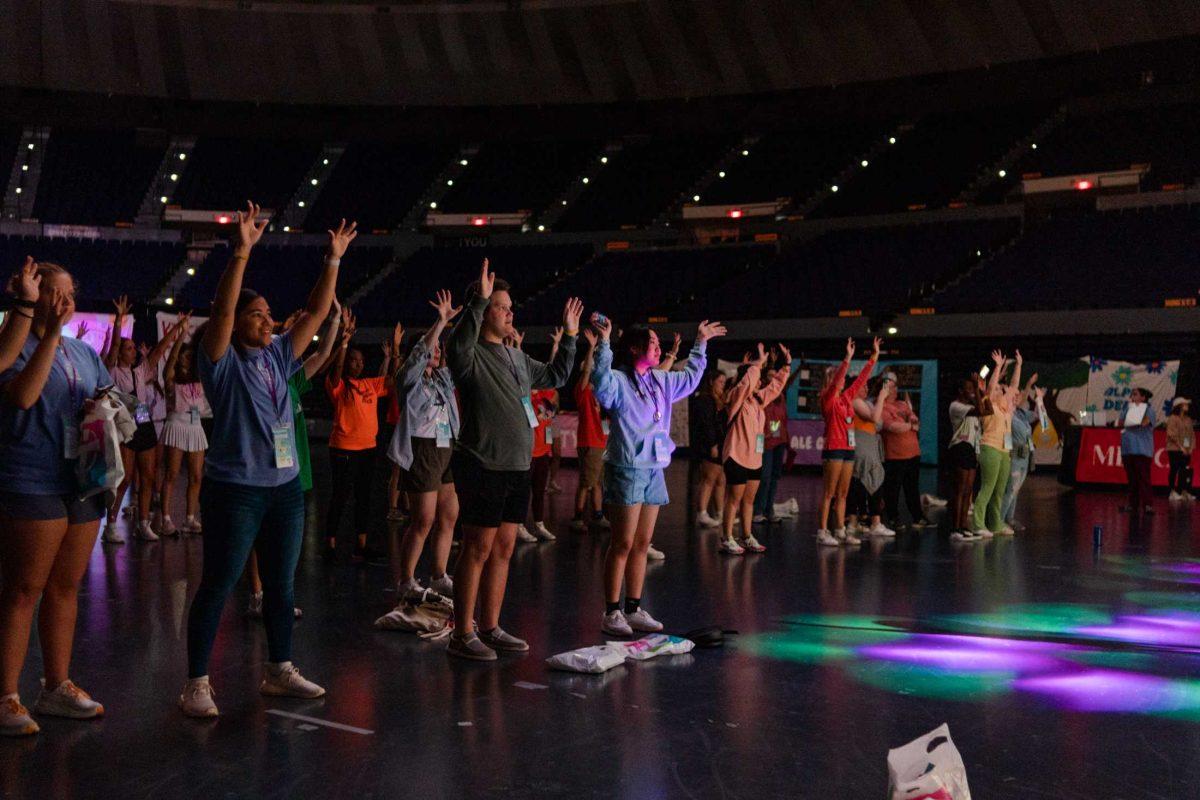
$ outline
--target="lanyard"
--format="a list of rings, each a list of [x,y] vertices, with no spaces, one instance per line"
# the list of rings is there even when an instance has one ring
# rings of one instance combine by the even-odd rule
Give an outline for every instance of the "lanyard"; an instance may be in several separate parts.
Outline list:
[[[80,376],[65,346],[60,342],[59,347],[56,351],[55,362],[63,372],[67,382],[70,399],[73,407],[82,404],[82,396],[78,394]],[[58,360],[60,354],[63,361]]]
[[[507,358],[510,373],[511,373],[519,390],[521,383],[520,385],[519,371],[512,357],[510,349],[507,345],[501,345],[504,349],[505,354]]]
[[[278,388],[276,377],[266,356],[265,352],[260,352],[255,363],[255,367],[270,397],[272,408],[276,415],[276,422],[281,422],[284,414],[280,409],[278,399]]]
[[[657,385],[652,376],[652,372],[647,370],[647,378],[649,383],[648,394],[654,408],[654,414],[653,418],[655,422],[661,421],[662,417],[660,409],[659,411]],[[634,375],[634,386],[637,396],[642,400],[646,400],[646,395],[642,390],[642,378],[635,370]]]

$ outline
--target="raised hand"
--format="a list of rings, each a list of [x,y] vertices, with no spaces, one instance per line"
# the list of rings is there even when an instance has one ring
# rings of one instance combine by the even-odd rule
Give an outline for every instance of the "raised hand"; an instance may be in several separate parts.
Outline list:
[[[302,313],[302,310],[297,309],[288,316],[282,324],[281,329],[281,333],[286,333],[290,330]]]
[[[11,278],[8,285],[8,292],[18,299],[29,302],[37,301],[40,293],[41,276],[37,273],[37,264],[31,256],[27,256],[23,265]]]
[[[126,295],[122,295],[113,302],[118,317],[128,316],[132,306]]]
[[[81,320],[78,325],[76,331],[75,338],[82,340],[89,330],[89,328],[85,320]]]
[[[440,319],[443,323],[447,323],[462,311],[462,306],[454,306],[452,300],[452,295],[450,291],[446,290],[439,290],[434,301],[430,301],[430,305],[434,307],[437,311]]]
[[[710,322],[705,320],[700,323],[697,332],[697,340],[703,342],[715,338],[726,335],[727,331],[724,325],[717,321]]]
[[[394,327],[391,342],[391,353],[398,353],[404,336],[404,326],[399,322],[397,322]]]
[[[357,237],[356,222],[353,220],[348,226],[342,218],[336,230],[326,230],[330,238],[327,250],[328,257],[332,259],[339,259],[343,256],[351,242]]]
[[[599,336],[602,341],[609,342],[610,340],[613,328],[612,322],[610,319],[606,319],[601,323],[592,323],[598,332]]]
[[[592,328],[585,328],[582,333],[588,344],[589,349],[593,349],[596,345],[599,337],[597,333]]]
[[[583,311],[583,303],[577,298],[573,297],[568,299],[564,308],[563,319],[566,330],[573,332],[578,332],[580,321]]]
[[[1043,403],[1046,393],[1046,389],[1043,387],[1037,386],[1033,389],[1035,401],[1040,404]]]
[[[890,383],[885,380],[882,384],[878,394],[878,401],[883,402],[890,393]]]
[[[879,356],[881,351],[881,347],[883,340],[881,337],[874,337],[873,342],[872,359],[877,360]]]
[[[855,353],[856,347],[855,343],[852,337],[847,339],[845,350],[845,360],[849,361],[852,359]]]
[[[335,295],[331,300],[331,307],[329,317],[329,319],[340,318],[342,314],[342,307]]]
[[[150,352],[149,346],[144,342],[143,342],[138,345],[138,351],[143,360],[144,359],[147,358]]]
[[[43,309],[42,318],[47,333],[60,334],[63,323],[69,314],[69,301],[66,295],[58,287],[51,290],[50,303]]]
[[[753,359],[750,363],[762,366],[766,362],[767,354],[763,344],[761,342],[757,344],[757,357]]]
[[[1006,358],[1002,351],[998,350],[993,350],[991,356],[993,361],[997,368],[1000,368],[1005,364]]]
[[[525,335],[514,328],[512,337],[513,345],[516,349],[521,350],[525,336]]]
[[[1016,349],[1015,354],[1015,360],[1017,364],[1023,364],[1023,358],[1020,351]]]
[[[479,284],[479,297],[486,299],[490,298],[493,291],[495,279],[495,274],[489,271],[489,258],[484,258],[482,262],[480,279]]]
[[[258,219],[261,211],[260,206],[248,200],[246,210],[237,212],[237,221],[235,243],[236,249],[250,250],[260,239],[268,224],[268,218]]]
[[[777,345],[781,355],[781,367],[785,367],[790,368],[792,357],[790,350],[786,346],[781,343]]]
[[[681,343],[681,335],[677,332],[673,334],[673,339],[672,346],[670,352],[673,354],[677,354],[679,350]]]

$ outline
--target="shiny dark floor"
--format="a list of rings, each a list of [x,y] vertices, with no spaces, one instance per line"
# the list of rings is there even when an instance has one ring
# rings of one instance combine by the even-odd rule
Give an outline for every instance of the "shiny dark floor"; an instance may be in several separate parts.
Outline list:
[[[531,654],[486,666],[449,661],[441,645],[371,627],[392,602],[386,567],[322,564],[316,555],[311,501],[310,539],[298,576],[297,664],[329,691],[322,701],[266,700],[255,693],[265,648],[261,626],[243,617],[245,588],[230,603],[214,654],[213,679],[223,716],[213,723],[182,719],[174,704],[185,671],[184,618],[200,567],[200,538],[97,547],[83,587],[73,677],[108,706],[106,719],[85,723],[46,719],[36,739],[0,741],[0,796],[7,798],[312,797],[883,798],[887,751],[947,721],[963,755],[975,798],[1197,798],[1200,790],[1200,561],[1193,560],[1197,508],[1157,500],[1158,513],[1132,532],[1115,493],[1065,490],[1049,476],[1031,478],[1021,502],[1028,530],[1013,539],[955,546],[934,530],[867,545],[859,552],[817,550],[811,531],[818,478],[789,475],[779,494],[799,498],[801,518],[760,533],[768,553],[732,559],[716,554],[716,533],[691,531],[685,521],[686,466],[669,471],[673,503],[661,516],[656,541],[669,557],[649,570],[645,604],[675,632],[713,623],[741,631],[729,647],[622,666],[600,677],[549,672],[542,660],[555,652],[599,642],[602,535],[569,533],[569,492],[553,498],[558,543],[518,546],[503,624],[532,643]],[[41,668],[35,640],[22,681],[22,696],[32,702]],[[301,715],[351,728],[323,726],[273,712]],[[1093,525],[1103,525],[1103,548],[1093,552]],[[561,481],[570,492],[576,475],[565,468]]]

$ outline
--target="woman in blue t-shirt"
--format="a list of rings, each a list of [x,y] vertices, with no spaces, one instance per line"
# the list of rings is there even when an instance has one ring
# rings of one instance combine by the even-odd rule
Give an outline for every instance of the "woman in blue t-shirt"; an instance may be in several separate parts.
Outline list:
[[[81,501],[75,476],[82,410],[98,391],[112,382],[97,353],[81,340],[61,337],[61,329],[74,313],[75,282],[70,274],[58,265],[41,263],[29,274],[30,259],[18,280],[21,301],[11,313],[24,318],[29,332],[16,359],[0,375],[0,528],[0,569],[4,581],[0,594],[0,735],[25,735],[38,733],[39,727],[19,700],[17,682],[27,651],[35,608],[39,610],[39,637],[43,658],[44,685],[33,711],[37,714],[82,719],[103,715],[104,708],[70,680],[69,671],[77,609],[77,592],[105,510],[100,494]],[[32,308],[27,305],[35,287],[38,297]]]
[[[275,324],[265,298],[241,286],[247,261],[267,224],[256,205],[238,214],[233,254],[218,285],[209,322],[196,350],[196,367],[214,416],[201,497],[201,513],[205,527],[202,580],[191,606],[188,621],[188,678],[178,703],[187,716],[210,717],[219,714],[208,677],[208,663],[227,596],[236,583],[253,548],[263,583],[263,612],[269,655],[259,690],[266,695],[311,698],[322,696],[325,689],[302,677],[291,661],[291,639],[294,616],[293,581],[303,538],[304,506],[296,446],[296,432],[287,381],[302,367],[297,358],[330,311],[341,257],[356,234],[356,224],[343,222],[331,232],[323,269],[305,308],[285,335],[274,336]]]

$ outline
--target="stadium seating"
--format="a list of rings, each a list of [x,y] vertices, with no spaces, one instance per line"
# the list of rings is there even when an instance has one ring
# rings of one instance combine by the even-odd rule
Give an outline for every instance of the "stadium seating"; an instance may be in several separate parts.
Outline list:
[[[132,222],[162,160],[167,144],[166,136],[143,136],[132,130],[110,131],[93,131],[53,129],[44,155],[33,217],[44,223],[111,225],[117,222]]]
[[[564,141],[544,140],[532,142],[496,142],[484,145],[479,153],[470,160],[469,169],[439,204],[440,210],[455,213],[508,212],[527,210],[536,214],[546,209],[582,171],[589,160],[598,156],[602,144],[597,141]]]
[[[932,302],[939,311],[1002,311],[1074,308],[1160,307],[1167,298],[1197,297],[1200,281],[1196,268],[1196,255],[1200,250],[1200,206],[1179,206],[1123,212],[1066,214],[1031,226],[1012,247],[987,262],[963,281],[934,296]]]
[[[320,142],[295,140],[267,140],[202,137],[197,142],[182,172],[177,190],[169,197],[170,203],[193,209],[231,209],[241,207],[248,198],[268,209],[280,210],[295,191],[320,152]]]
[[[320,231],[335,225],[341,217],[357,220],[361,230],[394,230],[414,206],[435,176],[448,164],[457,148],[447,143],[401,143],[359,142],[349,144],[319,195],[304,225],[307,230]]]
[[[182,243],[22,236],[0,236],[0,264],[18,266],[28,254],[41,261],[59,263],[72,273],[78,285],[77,303],[82,310],[111,310],[110,300],[124,293],[137,300],[147,300],[155,295],[171,272],[183,262],[185,255]]]

